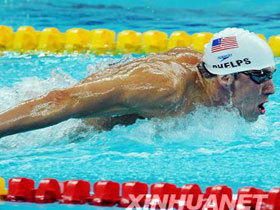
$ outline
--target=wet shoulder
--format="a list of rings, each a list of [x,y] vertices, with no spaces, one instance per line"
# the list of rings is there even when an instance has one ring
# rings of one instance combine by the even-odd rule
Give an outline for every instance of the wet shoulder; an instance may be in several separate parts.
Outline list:
[[[190,48],[175,48],[165,53],[168,55],[174,57],[173,59],[174,59],[179,63],[184,64],[182,65],[192,66],[196,66],[201,62],[203,55],[202,53],[194,50]]]

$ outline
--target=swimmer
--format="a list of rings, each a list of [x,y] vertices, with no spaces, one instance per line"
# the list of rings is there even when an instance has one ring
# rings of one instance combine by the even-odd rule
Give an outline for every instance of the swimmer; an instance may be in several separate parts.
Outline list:
[[[162,54],[154,54],[122,64],[109,67],[88,77],[73,87],[61,90],[54,90],[43,96],[23,103],[0,114],[0,137],[50,126],[72,118],[85,118],[99,130],[109,130],[116,124],[128,125],[134,122],[139,118],[163,118],[169,116],[177,116],[191,112],[198,103],[207,107],[214,106],[224,106],[229,104],[238,109],[242,117],[249,121],[256,121],[259,115],[265,114],[264,103],[268,102],[268,96],[275,92],[272,76],[276,69],[274,57],[267,43],[254,34],[242,29],[228,28],[214,35],[212,39],[205,47],[204,55],[188,48],[176,48]]]

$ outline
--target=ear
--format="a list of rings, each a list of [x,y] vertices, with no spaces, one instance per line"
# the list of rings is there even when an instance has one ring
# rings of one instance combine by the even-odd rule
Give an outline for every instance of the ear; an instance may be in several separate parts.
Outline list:
[[[234,75],[233,75],[229,74],[231,75],[226,75],[222,76],[218,75],[217,78],[218,83],[223,87],[226,89],[230,89],[230,88],[233,83],[234,79]]]

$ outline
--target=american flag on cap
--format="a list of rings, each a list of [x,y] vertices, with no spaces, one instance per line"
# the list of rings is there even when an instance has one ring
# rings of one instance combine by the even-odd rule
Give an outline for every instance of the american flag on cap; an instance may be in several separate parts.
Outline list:
[[[236,36],[231,36],[229,37],[224,37],[216,39],[212,41],[212,47],[211,52],[213,53],[225,50],[231,49],[238,48],[238,44],[236,40]]]

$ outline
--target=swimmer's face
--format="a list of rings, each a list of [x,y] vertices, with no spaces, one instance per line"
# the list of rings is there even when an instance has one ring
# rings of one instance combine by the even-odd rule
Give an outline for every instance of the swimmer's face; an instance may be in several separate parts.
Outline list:
[[[239,73],[233,84],[234,88],[233,95],[232,99],[234,107],[238,108],[242,117],[249,121],[256,121],[260,115],[265,114],[265,109],[263,105],[264,103],[268,102],[268,96],[275,93],[275,89],[274,84],[272,80],[270,79],[259,84],[255,82],[247,75],[243,73]],[[275,68],[271,68],[271,72],[275,71]]]

